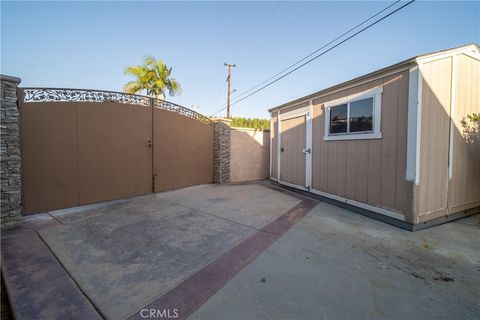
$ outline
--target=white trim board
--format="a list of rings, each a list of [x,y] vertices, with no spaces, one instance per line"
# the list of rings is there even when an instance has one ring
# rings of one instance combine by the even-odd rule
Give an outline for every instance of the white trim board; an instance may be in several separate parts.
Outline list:
[[[310,105],[308,106],[297,109],[292,110],[288,112],[282,113],[279,114],[279,119],[281,120],[285,120],[297,117],[304,116],[310,109]]]
[[[417,140],[417,115],[419,80],[419,70],[418,66],[411,69],[409,73],[408,103],[407,126],[407,151],[406,174],[406,181],[415,181],[416,173],[416,154],[417,150],[416,146]]]
[[[423,57],[421,56],[417,58],[416,59],[417,64],[427,63],[430,62],[442,59],[449,57],[452,57],[459,54],[464,54],[476,59],[480,59],[480,54],[474,44],[469,46],[462,47],[455,49],[453,49],[449,51],[441,53],[435,53],[424,56]]]
[[[324,135],[323,139],[326,141],[337,140],[351,140],[374,139],[378,139],[382,138],[381,127],[381,110],[383,87],[378,87],[337,99],[324,103]],[[351,133],[351,132],[335,134],[330,134],[330,108],[343,104],[348,104],[347,111],[347,119],[350,119],[350,103],[367,98],[373,98],[373,131],[369,132],[357,132]]]
[[[271,180],[273,178],[272,173],[273,170],[272,165],[272,148],[274,125],[273,118],[273,114],[270,114],[270,135],[269,154],[269,176]]]
[[[370,132],[366,133],[356,133],[340,134],[336,135],[324,136],[324,140],[326,141],[351,140],[360,140],[377,139],[381,139],[382,137],[382,133],[380,132]]]
[[[358,207],[364,209],[396,219],[400,221],[406,221],[405,215],[388,209],[376,207],[368,204],[349,199],[339,196],[324,192],[311,188],[308,192],[322,196],[328,198],[344,203]],[[302,190],[306,191],[303,187],[293,184],[285,182],[277,181],[281,184]]]
[[[448,173],[448,179],[451,180],[453,176],[453,169],[454,147],[454,139],[455,123],[456,101],[456,90],[457,68],[457,61],[458,59],[456,54],[452,58],[452,65],[451,88],[451,94],[450,117],[450,125],[449,146],[449,150]],[[447,192],[448,195],[448,189]]]
[[[313,133],[312,129],[313,113],[313,100],[309,100],[309,110],[306,116],[306,149],[310,149],[310,152],[306,153],[306,170],[305,187],[308,189],[312,186],[312,166],[313,144]]]
[[[401,221],[405,221],[405,217],[403,214],[390,210],[373,206],[368,204],[349,199],[339,196],[324,192],[311,188],[310,192],[341,202],[355,206],[361,208],[377,213],[396,219]]]
[[[378,95],[383,93],[383,86],[381,86],[358,93],[347,96],[337,99],[328,101],[323,104],[325,108],[338,105],[347,103],[348,102],[353,102]]]
[[[422,110],[422,105],[423,83],[423,75],[422,70],[419,65],[418,72],[418,82],[417,95],[417,99],[416,134],[416,141],[415,146],[416,144],[415,159],[415,185],[419,185],[420,179],[420,170],[421,136],[421,132]]]
[[[280,182],[281,170],[280,154],[281,146],[281,128],[280,111],[277,111],[277,124],[278,122],[277,129],[277,181]]]
[[[305,187],[303,186],[298,185],[291,183],[283,181],[278,180],[277,182],[283,185],[289,186],[294,188],[298,188],[297,189],[305,191]]]

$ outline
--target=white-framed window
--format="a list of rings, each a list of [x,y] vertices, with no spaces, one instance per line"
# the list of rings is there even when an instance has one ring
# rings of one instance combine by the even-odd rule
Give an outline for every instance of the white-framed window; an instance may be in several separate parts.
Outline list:
[[[365,139],[378,139],[382,137],[380,130],[381,108],[381,95],[384,89],[380,87],[371,90],[328,102],[324,104],[325,118],[325,131],[324,140],[342,140]]]

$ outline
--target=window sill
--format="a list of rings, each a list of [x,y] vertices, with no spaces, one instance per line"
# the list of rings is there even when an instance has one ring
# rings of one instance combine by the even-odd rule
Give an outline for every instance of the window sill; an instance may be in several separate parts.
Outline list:
[[[380,139],[382,138],[382,134],[383,133],[380,132],[376,133],[372,133],[344,134],[340,134],[336,135],[324,136],[324,140],[327,141],[349,140],[357,140],[376,139]]]

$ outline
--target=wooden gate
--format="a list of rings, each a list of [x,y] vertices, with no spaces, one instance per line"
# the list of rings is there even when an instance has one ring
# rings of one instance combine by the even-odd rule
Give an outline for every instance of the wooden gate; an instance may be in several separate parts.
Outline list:
[[[134,196],[199,184],[213,182],[213,127],[209,119],[188,109],[168,102],[147,97],[113,92],[61,89],[26,89],[19,89],[21,116],[23,181],[23,206],[26,214],[46,211]]]
[[[213,160],[214,154],[213,150],[214,138],[213,125],[187,117],[175,112],[168,111],[164,109],[154,108],[154,134],[153,138],[154,144],[154,187],[155,192],[169,190],[194,185],[213,182]]]

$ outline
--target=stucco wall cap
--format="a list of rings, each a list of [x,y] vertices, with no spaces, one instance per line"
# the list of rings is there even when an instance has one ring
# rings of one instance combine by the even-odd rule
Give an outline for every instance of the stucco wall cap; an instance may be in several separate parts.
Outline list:
[[[17,84],[19,84],[21,81],[21,79],[17,77],[1,74],[0,75],[0,80],[3,81],[8,81],[13,82]]]
[[[229,126],[231,126],[232,120],[233,119],[223,118],[213,118],[212,121],[216,122],[220,122],[225,124]]]
[[[264,132],[270,132],[270,129],[260,129],[252,128],[236,127],[231,127],[232,130],[241,131],[247,131]]]

